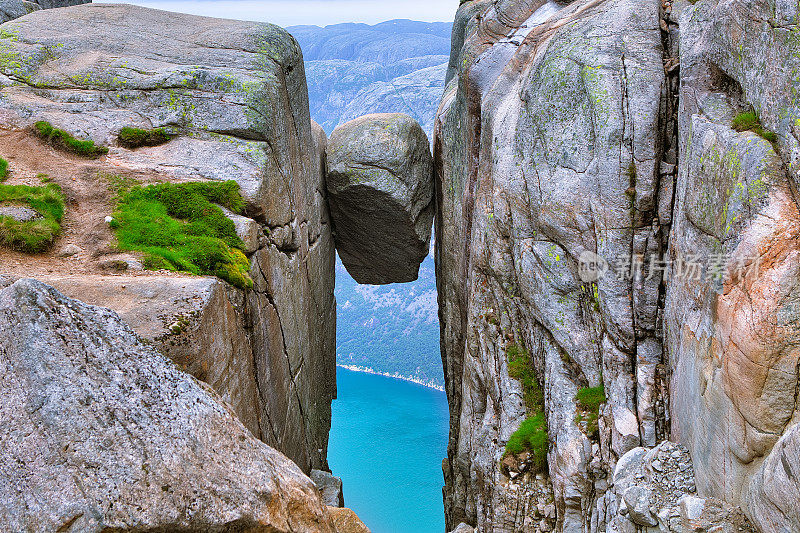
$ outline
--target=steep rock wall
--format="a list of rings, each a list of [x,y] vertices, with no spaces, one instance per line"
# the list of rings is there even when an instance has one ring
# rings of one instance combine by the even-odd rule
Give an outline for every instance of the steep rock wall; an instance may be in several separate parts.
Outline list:
[[[798,363],[798,206],[797,5],[771,1],[632,2],[609,0],[560,1],[463,1],[455,22],[448,84],[437,117],[435,147],[437,178],[437,263],[442,323],[442,348],[451,413],[451,436],[445,468],[445,506],[450,530],[463,521],[481,531],[629,531],[644,527],[679,532],[705,504],[724,514],[723,530],[751,527],[734,506],[740,505],[758,531],[792,531],[798,524],[795,481]],[[634,492],[623,497],[611,476],[620,457],[636,446],[651,447],[669,438],[686,446],[693,459],[698,498],[686,487],[678,521],[669,509],[640,512]],[[504,458],[504,447],[525,418],[542,410],[547,422],[549,452],[546,472],[535,475],[530,456]],[[605,396],[596,431],[591,431],[577,393],[602,383]],[[533,406],[530,379],[524,389],[518,378],[520,353],[530,359],[543,398]],[[761,122],[751,131],[735,131],[734,118],[752,110]]]
[[[797,324],[800,313],[800,220],[797,191],[799,92],[798,5],[777,1],[709,2],[685,7],[680,17],[682,82],[680,119],[681,153],[674,225],[670,242],[670,258],[679,264],[697,256],[711,262],[715,275],[698,277],[673,275],[666,298],[665,334],[671,369],[673,437],[685,443],[692,453],[700,492],[743,506],[762,531],[793,531],[799,519],[796,506],[775,497],[775,492],[793,491],[776,472],[771,451],[783,434],[788,434],[775,453],[784,458],[796,440],[798,375],[800,331]],[[752,131],[737,132],[731,127],[735,117],[745,111],[755,111],[764,129],[775,132],[774,144]],[[759,474],[760,481],[749,482],[762,466],[776,475]],[[762,498],[774,500],[771,506],[753,504]],[[779,520],[776,506],[787,512]]]
[[[451,415],[450,457],[445,467],[448,526],[464,521],[495,531],[533,530],[551,526],[553,517],[538,515],[542,523],[530,522],[538,506],[555,497],[558,528],[575,532],[605,519],[593,513],[594,501],[605,492],[607,473],[621,454],[641,444],[651,445],[664,435],[664,406],[658,403],[660,348],[657,325],[660,273],[644,280],[612,275],[588,284],[579,277],[578,261],[585,252],[597,253],[622,265],[638,255],[661,252],[666,234],[658,215],[662,202],[669,212],[671,176],[661,179],[669,143],[663,134],[669,103],[657,1],[574,2],[566,7],[550,2],[466,2],[457,21],[454,42],[465,41],[453,66],[458,71],[448,86],[438,116],[435,147],[438,178],[437,262],[443,327],[442,342]],[[508,354],[512,349],[530,354],[543,394],[550,441],[549,483],[509,480],[497,466],[505,443],[527,415],[520,383],[508,376]],[[600,443],[592,440],[576,422],[578,390],[603,384],[609,399]]]
[[[253,433],[291,457],[304,471],[325,467],[331,401],[335,394],[335,346],[334,251],[329,222],[323,174],[325,135],[310,119],[301,51],[289,34],[272,25],[204,18],[125,5],[88,5],[35,12],[0,26],[0,123],[4,155],[13,161],[10,183],[36,184],[38,173],[46,173],[63,188],[69,200],[62,239],[56,245],[56,251],[66,242],[83,251],[64,259],[51,255],[31,257],[6,251],[0,273],[16,277],[50,278],[63,292],[115,309],[138,325],[138,331],[195,375],[216,386]],[[114,187],[109,187],[109,176],[142,183],[236,179],[248,204],[246,213],[258,227],[250,254],[254,289],[242,292],[216,280],[190,281],[169,275],[133,271],[131,282],[115,275],[98,276],[104,259],[114,252],[114,239],[103,219],[113,208]],[[108,155],[91,161],[57,152],[29,135],[31,123],[44,119],[72,134],[111,147]],[[177,136],[162,146],[128,150],[116,142],[121,127],[167,128]],[[105,287],[92,287],[93,279]]]

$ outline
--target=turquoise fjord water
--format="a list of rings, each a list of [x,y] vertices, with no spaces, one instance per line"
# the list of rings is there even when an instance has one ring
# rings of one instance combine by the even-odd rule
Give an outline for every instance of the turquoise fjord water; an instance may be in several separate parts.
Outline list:
[[[444,533],[442,494],[443,481],[441,463],[446,454],[449,417],[445,393],[412,383],[382,376],[356,372],[340,368],[337,372],[338,399],[333,403],[333,417],[328,456],[331,470],[343,479],[346,506],[354,510],[373,533]]]

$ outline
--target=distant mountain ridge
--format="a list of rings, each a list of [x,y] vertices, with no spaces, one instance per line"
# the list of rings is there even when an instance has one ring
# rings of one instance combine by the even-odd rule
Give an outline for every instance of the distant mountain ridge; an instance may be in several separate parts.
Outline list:
[[[337,125],[365,114],[381,112],[402,112],[415,117],[431,138],[435,113],[442,93],[450,49],[451,23],[430,23],[405,20],[393,20],[374,25],[347,23],[328,26],[293,26],[286,29],[298,40],[303,51],[309,90],[309,100],[312,117],[330,134]]]

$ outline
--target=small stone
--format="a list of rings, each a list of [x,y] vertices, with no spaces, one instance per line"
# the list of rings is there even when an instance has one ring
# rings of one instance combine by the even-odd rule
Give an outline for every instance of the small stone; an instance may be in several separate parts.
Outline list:
[[[20,222],[28,222],[41,219],[43,218],[41,214],[34,210],[29,208],[18,206],[5,206],[0,208],[0,217],[8,217]]]
[[[329,472],[313,469],[311,473],[310,477],[320,492],[324,503],[328,506],[341,508],[345,505],[344,501],[342,480]]]
[[[58,255],[61,257],[71,257],[80,253],[83,252],[83,248],[71,243],[64,246],[60,251]]]

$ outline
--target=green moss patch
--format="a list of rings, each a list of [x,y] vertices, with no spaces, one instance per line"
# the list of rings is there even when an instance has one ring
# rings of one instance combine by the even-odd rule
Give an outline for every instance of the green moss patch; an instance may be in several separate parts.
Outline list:
[[[244,202],[235,181],[206,183],[164,184],[130,187],[119,190],[118,202],[112,227],[116,232],[120,250],[144,252],[144,267],[154,270],[182,271],[198,275],[214,275],[240,288],[252,288],[253,282],[249,276],[250,262],[243,252],[244,245],[237,235],[234,223],[225,216],[219,205],[239,214],[244,208]]]
[[[753,111],[742,113],[735,117],[732,123],[732,128],[738,132],[750,131],[760,136],[774,145],[776,145],[778,140],[777,136],[774,132],[764,129],[757,114]]]
[[[61,221],[63,217],[65,206],[64,198],[59,187],[55,184],[49,184],[42,187],[34,187],[22,185],[0,185],[0,205],[6,205],[27,207],[40,214],[43,218],[22,222],[8,216],[0,216],[0,244],[31,253],[39,253],[50,247],[61,229]]]
[[[599,438],[599,426],[598,422],[600,405],[606,402],[606,397],[603,385],[597,387],[585,388],[579,390],[576,396],[576,401],[580,411],[576,418],[576,423],[580,425],[585,423],[587,433],[590,437]]]
[[[170,141],[172,136],[167,133],[165,129],[160,128],[149,130],[129,127],[125,127],[118,133],[118,141],[121,146],[132,149],[147,146],[156,146],[164,144]]]
[[[0,158],[0,182],[2,182],[6,180],[9,174],[9,163],[6,159]]]
[[[526,419],[521,425],[519,429],[511,436],[506,446],[506,453],[518,455],[526,451],[531,453],[532,461],[532,465],[536,471],[541,471],[545,469],[547,462],[547,456],[549,444],[546,421],[544,413],[540,413]]]
[[[543,471],[546,467],[549,442],[546,419],[544,413],[544,395],[538,382],[531,357],[525,348],[516,343],[510,343],[506,349],[509,373],[511,377],[520,381],[523,389],[523,396],[529,415],[519,428],[510,438],[506,446],[506,454],[518,455],[526,451],[531,452],[531,463],[536,471]]]
[[[103,146],[98,146],[91,140],[83,140],[77,139],[69,133],[63,130],[56,128],[46,121],[39,121],[34,124],[34,131],[39,137],[58,149],[85,157],[90,158],[97,158],[108,153],[108,148]]]

